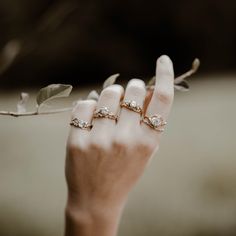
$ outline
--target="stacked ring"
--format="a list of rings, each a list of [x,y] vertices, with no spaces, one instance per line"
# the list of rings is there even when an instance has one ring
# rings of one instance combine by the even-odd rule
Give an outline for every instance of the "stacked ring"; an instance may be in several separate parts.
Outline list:
[[[104,106],[105,107],[98,108],[100,109],[95,110],[93,117],[96,118],[107,118],[117,121],[117,116],[115,115],[111,112],[110,112],[109,108],[108,108]]]
[[[83,120],[77,118],[73,118],[70,123],[70,125],[71,125],[78,128],[82,129],[86,129],[90,130],[92,128],[92,124],[89,123]]]
[[[120,106],[135,112],[140,114],[141,116],[143,112],[141,106],[137,104],[137,102],[133,100],[126,100],[122,102],[121,102]]]
[[[162,127],[166,125],[167,123],[161,116],[156,114],[156,115],[151,116],[147,117],[149,116],[144,116],[143,120],[142,121],[150,127],[156,130],[157,131],[162,132],[165,130]]]

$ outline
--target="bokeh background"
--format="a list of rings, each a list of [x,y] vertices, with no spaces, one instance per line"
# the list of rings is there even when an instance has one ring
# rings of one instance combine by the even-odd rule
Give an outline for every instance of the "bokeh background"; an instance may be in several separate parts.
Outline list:
[[[169,124],[163,137],[161,149],[131,194],[121,222],[119,236],[135,236],[231,236],[236,235],[236,170],[235,127],[236,113],[235,109],[236,93],[236,2],[228,0],[224,1],[209,0],[175,1],[131,1],[33,0],[0,0],[0,110],[15,110],[20,91],[29,92],[31,96],[28,109],[33,110],[38,89],[51,83],[66,83],[74,86],[73,94],[67,99],[59,99],[48,104],[53,108],[68,107],[78,99],[85,98],[90,90],[101,87],[103,81],[111,74],[121,73],[119,82],[125,85],[128,79],[135,77],[147,80],[154,74],[156,58],[162,54],[168,54],[173,60],[176,76],[187,70],[195,57],[201,58],[200,72],[189,79],[191,90],[185,93],[176,92],[174,106],[169,120]],[[0,115],[0,236],[40,236],[63,235],[64,221],[64,209],[66,198],[66,186],[64,178],[64,166],[65,146],[70,116],[69,112],[61,114],[17,118]]]

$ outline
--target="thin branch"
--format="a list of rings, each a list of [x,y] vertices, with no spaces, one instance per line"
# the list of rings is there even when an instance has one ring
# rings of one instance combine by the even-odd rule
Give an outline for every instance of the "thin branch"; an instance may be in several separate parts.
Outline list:
[[[70,107],[66,108],[59,109],[48,111],[39,112],[38,115],[45,115],[50,114],[61,113],[65,112],[72,111],[73,107]]]
[[[0,111],[0,115],[13,116],[13,117],[26,116],[43,115],[52,114],[65,112],[73,110],[72,109],[72,107],[68,108],[59,109],[48,111],[36,112],[38,111],[28,112],[22,113],[7,111]]]
[[[178,84],[180,83],[186,78],[190,76],[195,73],[198,69],[200,65],[200,61],[197,57],[193,62],[192,64],[192,68],[190,70],[183,74],[175,78],[174,83],[174,84]]]
[[[70,111],[72,110],[72,107],[68,108],[59,109],[47,111],[40,111],[41,106],[39,104],[36,108],[36,111],[30,112],[21,112],[23,113],[8,111],[0,111],[0,115],[4,115],[16,117],[23,116],[28,116],[41,115],[52,114]],[[192,64],[192,68],[190,70],[176,78],[175,77],[174,84],[176,89],[180,90],[185,91],[189,89],[189,87],[186,81],[185,82],[185,78],[190,76],[197,71],[200,65],[200,60],[196,58],[193,62]],[[151,90],[155,89],[154,88],[155,78],[154,76],[149,82],[147,86],[146,85],[146,89]],[[111,81],[111,83],[114,83],[116,81]],[[95,92],[96,94],[96,90],[91,92]],[[97,93],[96,96],[98,95]],[[183,84],[184,82],[184,86]]]

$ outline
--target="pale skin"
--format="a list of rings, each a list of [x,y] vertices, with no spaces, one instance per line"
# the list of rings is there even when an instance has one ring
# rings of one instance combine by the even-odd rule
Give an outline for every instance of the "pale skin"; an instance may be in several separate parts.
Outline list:
[[[97,102],[90,100],[79,101],[72,113],[72,118],[78,118],[94,124],[92,130],[83,130],[72,126],[70,132],[67,145],[66,170],[66,177],[68,188],[68,197],[65,214],[66,218],[65,236],[116,236],[120,219],[129,193],[143,173],[145,168],[153,155],[158,151],[162,133],[150,128],[147,124],[140,122],[141,118],[139,113],[120,107],[121,100],[134,100],[142,107],[148,117],[159,113],[167,121],[174,97],[174,74],[172,62],[169,57],[164,55],[157,60],[156,71],[156,82],[154,91],[150,92],[146,91],[144,81],[137,79],[131,79],[125,89],[119,85],[113,85],[108,87],[103,90]],[[93,119],[93,114],[96,109],[104,106],[108,107],[111,112],[118,115],[118,121],[106,118]]]

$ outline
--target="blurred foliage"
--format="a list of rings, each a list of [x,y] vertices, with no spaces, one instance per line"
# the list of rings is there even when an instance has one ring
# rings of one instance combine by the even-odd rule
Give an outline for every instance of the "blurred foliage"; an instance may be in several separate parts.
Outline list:
[[[108,75],[120,71],[123,80],[132,76],[150,78],[153,74],[154,63],[157,57],[163,54],[167,54],[173,59],[177,75],[186,70],[186,66],[197,56],[203,61],[202,72],[231,71],[236,67],[236,42],[235,15],[236,1],[226,1],[202,0],[168,2],[162,1],[132,1],[121,2],[116,1],[48,0],[10,0],[1,0],[0,5],[0,47],[4,48],[8,43],[13,41],[20,45],[20,50],[1,75],[1,86],[20,86],[45,85],[51,83],[69,83],[73,85],[103,81]]]

